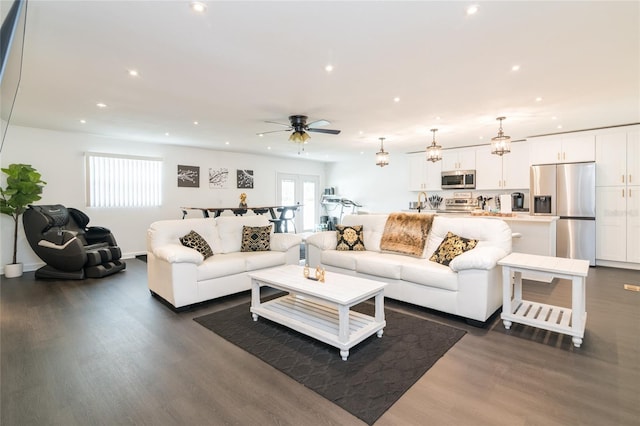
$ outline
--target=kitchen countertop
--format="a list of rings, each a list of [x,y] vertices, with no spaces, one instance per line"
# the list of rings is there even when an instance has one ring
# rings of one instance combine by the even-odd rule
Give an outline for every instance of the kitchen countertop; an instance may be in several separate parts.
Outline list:
[[[559,216],[546,216],[532,215],[522,212],[513,212],[517,215],[513,216],[481,215],[472,215],[470,212],[458,211],[426,210],[421,210],[421,213],[428,213],[440,215],[454,215],[457,217],[482,218],[492,218],[501,219],[510,222],[523,222],[544,223],[548,223],[559,220]],[[403,210],[409,212],[418,212],[416,209]]]

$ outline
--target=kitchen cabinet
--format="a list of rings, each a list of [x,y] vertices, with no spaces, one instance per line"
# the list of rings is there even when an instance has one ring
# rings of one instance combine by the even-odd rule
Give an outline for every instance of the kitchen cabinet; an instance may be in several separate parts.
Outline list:
[[[442,171],[465,170],[472,170],[476,169],[476,148],[460,148],[458,149],[448,149],[442,151],[442,165],[441,167]]]
[[[621,132],[617,133],[600,135],[596,136],[596,185],[601,186],[611,186],[640,185],[640,130],[632,132]]]
[[[408,155],[409,175],[409,191],[441,191],[441,162],[434,163],[426,160],[426,152],[421,152]]]
[[[549,164],[579,162],[595,161],[595,136],[592,134],[581,135],[575,134],[569,134],[565,135],[555,135],[528,139],[530,143],[530,164]]]
[[[621,262],[640,263],[640,241],[638,237],[640,233],[640,183],[637,179],[640,166],[640,131],[636,131],[597,135],[596,140],[596,237],[597,244],[596,258],[600,260]]]
[[[490,146],[482,146],[476,149],[476,190],[483,190],[510,189],[525,189],[529,188],[529,155],[528,142],[511,143],[511,152],[502,156],[491,154]]]

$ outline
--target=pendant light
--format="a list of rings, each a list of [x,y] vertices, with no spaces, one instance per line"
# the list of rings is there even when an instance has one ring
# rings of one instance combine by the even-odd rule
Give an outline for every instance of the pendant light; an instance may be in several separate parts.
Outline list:
[[[381,143],[380,151],[376,153],[376,165],[383,167],[389,164],[389,153],[385,151],[384,152],[383,142],[385,138],[382,137],[378,139],[382,142]]]
[[[436,162],[442,160],[442,146],[436,144],[435,138],[435,134],[438,129],[430,129],[433,133],[433,141],[431,145],[427,147],[426,151],[427,157],[426,156],[427,161]]]
[[[498,135],[491,139],[491,144],[492,154],[495,154],[501,156],[506,153],[510,153],[510,136],[504,135],[502,127],[502,120],[506,119],[506,117],[498,117],[496,120],[500,121],[500,125]]]

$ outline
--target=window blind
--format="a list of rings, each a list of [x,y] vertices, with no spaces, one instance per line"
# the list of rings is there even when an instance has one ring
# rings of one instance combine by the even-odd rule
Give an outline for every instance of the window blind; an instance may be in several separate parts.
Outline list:
[[[87,153],[87,205],[91,207],[147,207],[160,206],[162,201],[162,160],[155,158],[109,155],[103,154]]]

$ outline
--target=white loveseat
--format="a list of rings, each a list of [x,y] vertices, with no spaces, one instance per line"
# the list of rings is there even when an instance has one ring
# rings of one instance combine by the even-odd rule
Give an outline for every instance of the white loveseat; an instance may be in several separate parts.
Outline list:
[[[159,296],[174,307],[178,308],[250,289],[250,280],[248,272],[288,264],[298,264],[300,257],[300,249],[301,237],[294,234],[278,233],[270,235],[270,251],[241,252],[242,231],[243,225],[255,227],[271,225],[265,216],[255,216],[223,216],[216,218],[205,218],[157,221],[151,224],[147,232],[147,255],[148,285],[152,294]],[[182,245],[179,239],[193,230],[205,239],[213,251],[214,255],[206,259],[197,251]]]
[[[322,265],[326,270],[383,281],[389,284],[385,289],[385,297],[394,299],[460,316],[473,321],[485,322],[502,304],[502,284],[501,269],[496,262],[511,252],[512,231],[504,220],[489,218],[460,218],[436,216],[428,235],[423,259],[395,253],[381,252],[380,243],[388,215],[348,215],[343,218],[342,225],[363,225],[365,251],[337,251],[336,231],[325,231],[314,234],[306,238],[307,259],[310,266]],[[461,237],[480,240],[475,248],[456,257],[447,266],[428,260],[449,231]]]

